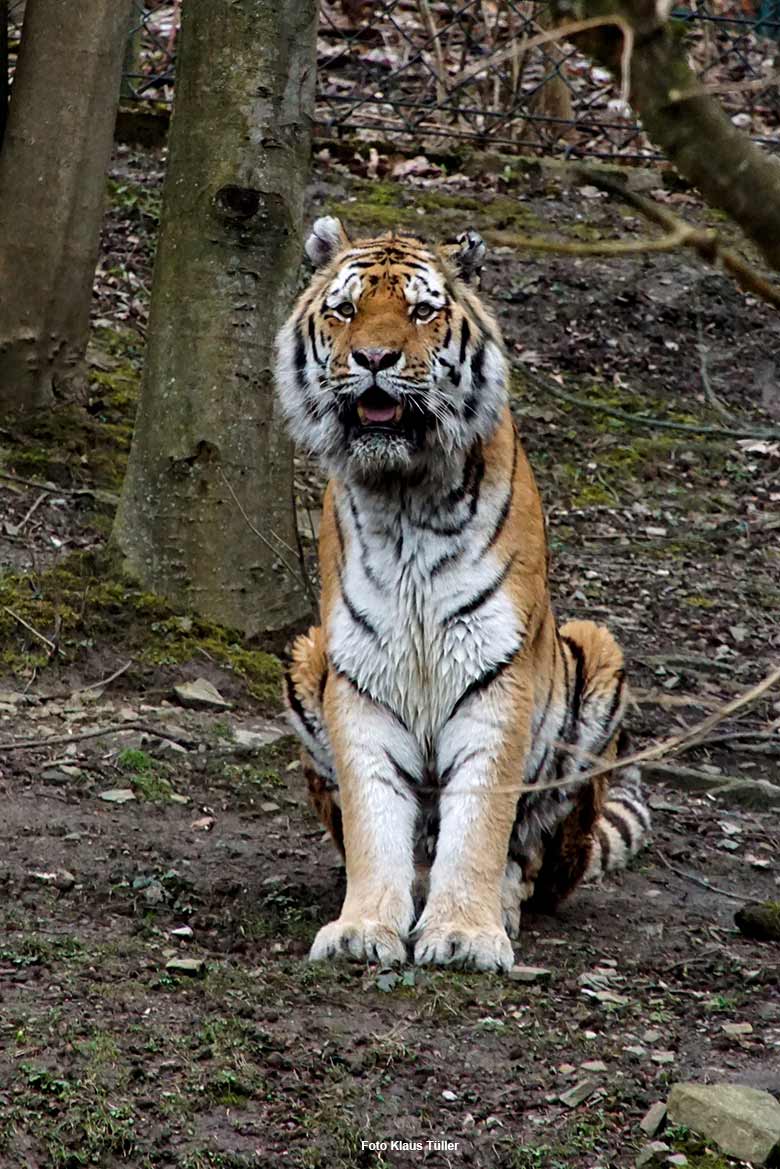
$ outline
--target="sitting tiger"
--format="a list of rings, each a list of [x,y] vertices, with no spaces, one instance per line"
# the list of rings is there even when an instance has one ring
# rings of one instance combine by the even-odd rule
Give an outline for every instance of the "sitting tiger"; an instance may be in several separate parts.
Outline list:
[[[596,755],[614,761],[626,698],[622,653],[608,631],[585,620],[557,627],[550,607],[546,534],[538,491],[508,408],[508,363],[496,321],[473,288],[486,251],[480,235],[467,230],[454,245],[431,247],[412,234],[394,233],[352,242],[335,217],[316,220],[305,250],[318,270],[277,338],[277,390],[294,439],[329,473],[320,533],[322,623],[296,641],[286,688],[289,713],[303,745],[303,765],[314,806],[346,860],[347,888],[340,917],[319,930],[310,952],[311,959],[348,957],[386,964],[401,963],[412,944],[415,962],[504,970],[511,967],[522,902],[552,906],[582,881],[623,865],[642,843],[650,823],[636,767],[562,787],[553,782],[587,770]]]

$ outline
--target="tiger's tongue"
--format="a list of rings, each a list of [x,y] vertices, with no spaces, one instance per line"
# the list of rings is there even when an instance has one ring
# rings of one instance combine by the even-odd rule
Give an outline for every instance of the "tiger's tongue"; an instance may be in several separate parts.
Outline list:
[[[362,413],[365,420],[369,422],[380,423],[386,423],[391,421],[395,418],[396,408],[394,404],[386,407],[376,407],[362,406]]]

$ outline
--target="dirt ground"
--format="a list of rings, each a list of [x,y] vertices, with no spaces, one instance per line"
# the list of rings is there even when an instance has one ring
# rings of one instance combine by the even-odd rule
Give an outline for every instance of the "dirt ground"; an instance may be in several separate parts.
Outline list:
[[[89,422],[27,436],[0,430],[0,491],[0,1166],[12,1169],[265,1167],[496,1166],[502,1169],[623,1169],[646,1141],[638,1121],[677,1079],[734,1080],[780,1093],[780,964],[777,946],[744,939],[732,920],[741,903],[780,895],[778,783],[780,696],[776,690],[717,728],[717,739],[646,772],[655,825],[652,843],[629,873],[577,893],[556,917],[526,917],[517,960],[548,971],[537,983],[464,973],[306,965],[305,953],[317,927],[337,912],[344,874],[306,804],[299,770],[275,700],[279,666],[266,655],[105,577],[100,558],[119,486],[145,325],[162,160],[121,150],[115,159],[96,300]],[[621,259],[531,255],[500,247],[491,256],[483,283],[520,361],[512,402],[549,512],[556,612],[608,622],[624,645],[636,695],[628,724],[638,747],[679,730],[763,677],[780,655],[780,446],[777,441],[646,427],[603,411],[739,432],[779,427],[780,324],[776,314],[685,254]],[[358,231],[398,223],[437,237],[464,228],[519,231],[581,242],[650,233],[633,212],[568,172],[542,169],[472,178],[431,173],[397,182],[364,177],[364,165],[320,157],[311,211],[336,210]],[[174,682],[210,678],[230,705],[211,713],[184,709],[171,695]],[[679,1128],[663,1137],[695,1169],[722,1169],[728,1162]],[[719,218],[647,174],[636,179],[679,212],[730,231]],[[319,482],[300,464],[301,510],[315,527]],[[118,805],[101,797],[117,788],[135,797]],[[168,968],[170,960],[195,959],[192,972]],[[575,406],[555,396],[556,387],[582,401]],[[722,796],[708,788],[736,777]]]

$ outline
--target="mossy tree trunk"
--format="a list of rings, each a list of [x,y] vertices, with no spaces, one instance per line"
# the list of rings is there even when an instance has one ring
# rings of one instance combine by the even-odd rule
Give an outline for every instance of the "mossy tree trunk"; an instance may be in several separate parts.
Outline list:
[[[79,397],[84,385],[83,361],[87,342],[93,278],[98,251],[107,166],[109,162],[130,0],[28,0],[0,166],[0,417],[29,413],[51,405],[58,398]]]
[[[304,186],[309,172],[316,61],[317,0],[234,0],[229,4],[188,0],[183,11],[169,161],[155,271],[144,381],[132,449],[114,532],[127,569],[147,587],[211,619],[251,633],[288,628],[308,609],[297,561],[291,451],[272,388],[273,339],[292,303],[300,268]]]
[[[716,99],[706,93],[688,64],[682,29],[660,17],[656,0],[553,0],[553,13],[558,23],[597,17],[618,17],[634,31],[629,73],[630,100],[651,140],[663,149],[678,171],[699,189],[706,201],[729,214],[753,241],[773,268],[780,271],[780,166],[731,122]],[[623,38],[620,28],[607,24],[568,38],[621,77]]]

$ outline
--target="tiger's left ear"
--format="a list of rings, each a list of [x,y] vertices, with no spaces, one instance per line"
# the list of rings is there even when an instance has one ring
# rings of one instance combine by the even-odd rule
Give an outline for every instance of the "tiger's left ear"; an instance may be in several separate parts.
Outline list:
[[[477,282],[486,256],[487,250],[484,240],[474,229],[469,229],[457,237],[455,244],[447,245],[443,249],[448,260],[453,265],[461,279],[465,282]]]
[[[330,262],[338,253],[349,245],[350,241],[340,220],[332,216],[326,216],[316,219],[305,245],[305,250],[309,259],[315,267],[320,267]]]

